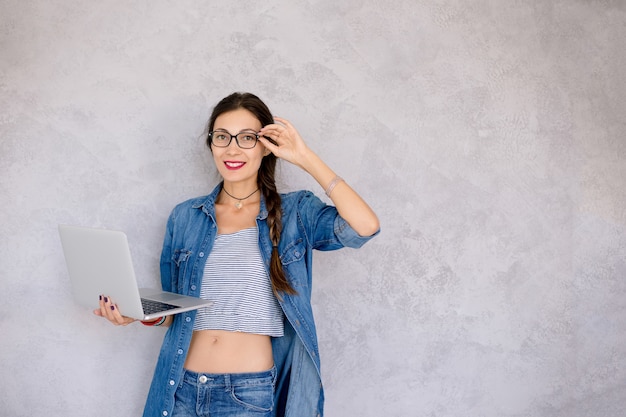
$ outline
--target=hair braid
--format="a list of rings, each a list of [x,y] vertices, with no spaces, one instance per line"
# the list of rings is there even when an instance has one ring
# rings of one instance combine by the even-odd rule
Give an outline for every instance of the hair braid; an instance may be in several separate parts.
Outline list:
[[[258,183],[259,187],[262,191],[266,201],[266,207],[268,211],[267,221],[270,237],[272,244],[272,250],[270,264],[270,275],[273,289],[278,298],[281,293],[296,294],[295,290],[290,284],[286,278],[283,269],[278,250],[278,244],[280,241],[282,230],[282,218],[281,199],[276,187],[274,177],[274,167],[264,169],[265,160],[259,171]],[[273,165],[269,163],[266,165]]]

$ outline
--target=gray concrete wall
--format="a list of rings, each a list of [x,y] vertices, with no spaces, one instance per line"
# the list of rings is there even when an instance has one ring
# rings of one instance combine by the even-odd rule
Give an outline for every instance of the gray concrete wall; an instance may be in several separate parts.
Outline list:
[[[216,2],[151,0],[82,2],[27,0],[1,0],[0,5],[0,280],[3,291],[0,306],[0,414],[10,416],[137,416],[142,408],[164,330],[139,327],[114,328],[73,303],[56,227],[59,222],[122,229],[128,232],[141,285],[158,284],[158,258],[166,216],[177,201],[208,192],[216,182],[216,174],[200,136],[212,105],[235,89],[259,94],[276,113],[293,121],[312,148],[369,201],[381,217],[383,233],[361,250],[316,254],[314,303],[319,330],[328,416],[534,416],[557,417],[621,416],[626,408],[626,130],[624,113],[626,89],[626,6],[623,1],[463,0]],[[280,167],[281,190],[305,187],[324,194],[310,178],[289,166]]]

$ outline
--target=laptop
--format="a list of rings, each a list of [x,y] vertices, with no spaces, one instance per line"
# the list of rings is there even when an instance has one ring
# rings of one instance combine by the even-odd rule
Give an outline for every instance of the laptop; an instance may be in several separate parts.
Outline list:
[[[154,289],[138,288],[126,234],[120,231],[59,224],[58,228],[75,300],[80,305],[94,309],[99,308],[99,295],[109,296],[123,315],[145,321],[160,317],[212,306],[212,301]]]

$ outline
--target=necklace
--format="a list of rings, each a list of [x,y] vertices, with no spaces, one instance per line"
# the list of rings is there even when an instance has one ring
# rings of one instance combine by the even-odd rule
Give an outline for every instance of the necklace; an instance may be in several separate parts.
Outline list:
[[[259,191],[259,187],[247,196],[242,198],[239,198],[232,195],[223,187],[222,188],[222,189],[227,195],[236,200],[238,200],[234,205],[237,209],[241,209],[243,205],[241,201],[245,200],[250,197],[258,191]]]

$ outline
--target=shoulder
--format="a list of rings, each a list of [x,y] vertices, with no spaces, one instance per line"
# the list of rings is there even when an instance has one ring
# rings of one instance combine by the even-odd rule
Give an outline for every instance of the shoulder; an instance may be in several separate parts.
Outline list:
[[[197,197],[193,198],[177,203],[172,210],[170,216],[174,218],[198,209],[202,208],[207,199],[207,195],[202,197]]]
[[[169,217],[169,222],[184,222],[182,223],[192,222],[198,219],[203,218],[214,211],[212,203],[211,195],[195,197],[176,204],[172,210]]]
[[[285,193],[281,193],[281,201],[283,206],[288,205],[296,205],[304,203],[308,200],[314,200],[321,201],[314,193],[308,190],[298,190],[291,192]]]
[[[281,195],[281,203],[284,219],[288,219],[294,216],[308,224],[316,224],[322,216],[332,220],[337,214],[336,208],[324,202],[312,192],[307,190],[300,190]]]
[[[178,203],[175,205],[174,210],[183,210],[193,208],[199,208],[203,206],[208,200],[210,196],[206,195],[204,196],[194,197]]]
[[[210,194],[196,197],[188,199],[179,203],[175,205],[174,209],[172,210],[172,214],[182,213],[192,211],[203,211],[207,212],[211,211],[218,193],[221,188],[221,184],[218,184]]]
[[[283,212],[286,215],[296,212],[302,213],[303,211],[314,210],[318,210],[328,206],[312,192],[307,190],[299,190],[281,194],[281,204]]]

